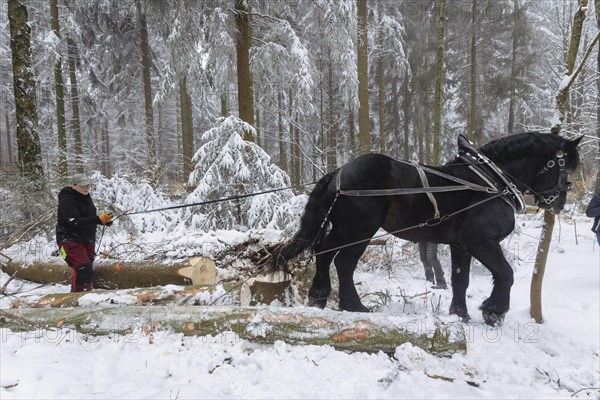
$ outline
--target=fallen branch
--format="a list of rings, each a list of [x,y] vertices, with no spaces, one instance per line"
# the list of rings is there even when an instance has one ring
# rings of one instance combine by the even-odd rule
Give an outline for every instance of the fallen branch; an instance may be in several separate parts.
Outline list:
[[[18,271],[15,271],[5,283],[1,289],[0,287],[0,295],[5,296],[9,295],[9,294],[6,290],[10,282],[15,279],[16,276]]]

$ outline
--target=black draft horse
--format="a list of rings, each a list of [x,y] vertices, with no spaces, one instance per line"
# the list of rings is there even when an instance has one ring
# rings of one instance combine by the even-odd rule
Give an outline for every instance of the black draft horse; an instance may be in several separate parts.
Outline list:
[[[453,294],[449,312],[457,315],[465,321],[469,319],[465,298],[468,285],[471,259],[475,257],[491,272],[493,279],[493,291],[480,307],[486,324],[495,325],[501,322],[509,308],[511,287],[513,283],[513,270],[505,258],[499,243],[514,229],[514,206],[509,199],[508,191],[493,193],[484,191],[464,190],[448,192],[389,195],[369,195],[368,191],[396,188],[424,188],[426,183],[433,189],[457,184],[453,177],[477,184],[489,186],[482,175],[477,173],[460,156],[440,167],[423,166],[420,172],[417,165],[378,154],[368,154],[356,158],[334,172],[326,174],[317,184],[309,196],[300,224],[300,228],[291,241],[273,256],[272,269],[277,270],[285,269],[286,262],[310,247],[316,252],[316,272],[309,293],[309,305],[324,308],[331,289],[329,266],[333,260],[339,279],[339,306],[341,310],[364,312],[369,311],[361,302],[353,282],[355,268],[369,241],[380,227],[398,237],[410,241],[450,244],[452,265],[451,278]],[[569,140],[557,135],[529,132],[508,136],[491,142],[478,149],[479,162],[486,158],[506,178],[505,183],[521,192],[533,195],[538,207],[559,213],[565,205],[566,194],[569,189],[568,174],[576,168],[579,162],[577,147],[581,139]],[[366,191],[366,196],[347,196],[338,192],[347,190]]]

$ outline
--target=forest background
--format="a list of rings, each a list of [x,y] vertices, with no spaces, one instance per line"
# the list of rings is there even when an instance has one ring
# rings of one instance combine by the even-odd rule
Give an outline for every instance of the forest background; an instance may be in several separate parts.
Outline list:
[[[102,0],[8,0],[0,5],[0,157],[5,198],[25,209],[33,204],[13,198],[41,176],[45,194],[63,186],[71,173],[99,171],[105,178],[116,176],[147,183],[179,198],[192,191],[209,168],[200,165],[210,149],[213,164],[221,147],[231,145],[228,135],[235,131],[247,142],[256,144],[264,153],[232,163],[212,183],[212,197],[290,185],[303,192],[304,186],[362,153],[377,152],[430,164],[444,163],[454,156],[456,135],[465,134],[478,145],[508,134],[529,130],[548,131],[560,124],[562,136],[587,135],[581,147],[583,164],[575,176],[575,194],[570,199],[583,204],[600,184],[598,174],[600,122],[600,56],[598,52],[599,0],[497,0],[433,1],[304,0],[300,1]],[[577,63],[582,67],[569,91],[564,113],[557,112],[557,93],[563,84],[573,29],[582,11],[589,16],[583,20]],[[1,225],[4,239],[37,212],[23,209]],[[286,172],[271,182],[263,182],[266,176]],[[597,62],[581,62],[592,51]],[[17,66],[13,53],[26,63]],[[52,207],[53,196],[48,196],[47,207]],[[236,150],[251,152],[241,144]],[[269,161],[280,169],[269,169]]]

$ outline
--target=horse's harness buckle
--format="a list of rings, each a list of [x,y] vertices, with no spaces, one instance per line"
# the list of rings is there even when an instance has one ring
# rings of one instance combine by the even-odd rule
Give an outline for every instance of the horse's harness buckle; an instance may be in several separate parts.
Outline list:
[[[451,215],[447,214],[441,217],[437,217],[431,218],[426,221],[424,225],[429,227],[437,225],[449,219]]]

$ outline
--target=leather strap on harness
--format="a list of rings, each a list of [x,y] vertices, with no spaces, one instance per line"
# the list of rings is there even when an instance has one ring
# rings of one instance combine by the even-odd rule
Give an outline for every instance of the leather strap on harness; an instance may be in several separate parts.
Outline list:
[[[425,173],[421,167],[417,162],[413,161],[412,162],[412,163],[415,167],[419,175],[422,182],[423,188],[429,188],[429,185],[428,180]],[[440,219],[440,214],[437,202],[434,196],[431,192],[426,192],[426,194],[431,202],[434,208],[434,218],[438,219],[439,217]]]
[[[469,164],[469,168],[498,193],[504,194],[501,198],[507,202],[517,213],[522,212],[525,208],[525,203],[523,199],[522,194],[501,169],[484,155],[474,148],[470,142],[462,135],[458,136],[459,157]]]

